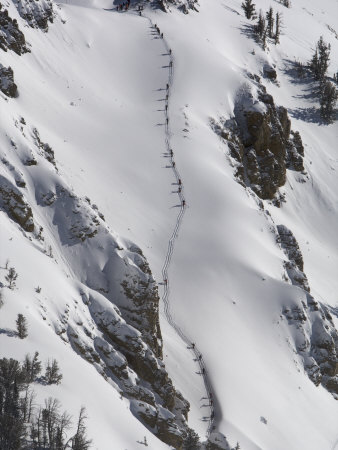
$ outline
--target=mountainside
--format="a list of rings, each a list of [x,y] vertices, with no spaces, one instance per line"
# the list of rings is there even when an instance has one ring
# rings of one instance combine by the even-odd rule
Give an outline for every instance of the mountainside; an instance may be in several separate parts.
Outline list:
[[[82,405],[86,408],[86,426],[91,448],[102,450],[148,448],[155,449],[335,450],[338,446],[338,241],[337,114],[324,99],[324,89],[337,85],[338,51],[338,6],[335,0],[256,1],[256,15],[247,18],[239,0],[157,0],[121,2],[116,0],[14,1],[0,2],[0,249],[0,448],[39,448],[33,437],[40,406],[50,397],[58,399],[62,408],[76,417]],[[48,383],[48,375],[32,377],[25,395],[21,373],[9,389],[6,357],[22,361],[37,351],[43,366],[55,358],[63,375],[57,383]],[[33,419],[15,413],[29,432],[17,447],[6,444],[5,430],[10,429],[5,397],[17,385],[21,399],[34,389]],[[314,50],[321,36],[330,53],[327,73],[316,81]],[[28,337],[20,336],[15,325],[19,313],[26,319]],[[43,448],[58,448],[50,435]],[[269,8],[273,8],[273,25],[269,30]],[[75,448],[76,434],[64,448]],[[264,26],[259,29],[259,10]],[[68,440],[70,431],[60,433]]]

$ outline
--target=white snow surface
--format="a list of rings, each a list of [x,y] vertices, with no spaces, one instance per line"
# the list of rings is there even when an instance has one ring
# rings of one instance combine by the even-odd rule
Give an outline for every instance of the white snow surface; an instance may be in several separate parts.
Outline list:
[[[288,70],[295,59],[307,62],[320,35],[331,44],[330,76],[338,66],[338,41],[332,30],[338,31],[338,8],[336,0],[293,0],[290,10],[275,2],[257,0],[256,7],[265,10],[271,5],[283,14],[283,32],[280,45],[265,52],[245,33],[249,21],[244,18],[240,0],[200,0],[199,11],[184,15],[173,7],[168,14],[148,8],[143,14],[159,25],[174,57],[174,75],[169,104],[171,142],[175,161],[182,177],[187,205],[169,272],[171,312],[177,324],[202,352],[216,400],[216,425],[234,447],[238,440],[243,450],[333,450],[338,447],[338,403],[322,386],[316,387],[308,377],[295,348],[292,329],[281,315],[284,306],[303,297],[301,290],[282,281],[284,256],[270,227],[282,223],[292,230],[303,252],[304,266],[314,298],[338,310],[338,233],[338,183],[337,122],[327,125],[317,122],[313,106],[319,107],[305,84],[295,83]],[[169,61],[164,41],[155,36],[147,18],[138,16],[132,9],[127,13],[117,13],[109,0],[68,0],[57,4],[57,16],[47,33],[26,27],[10,1],[10,15],[17,18],[32,52],[19,57],[12,52],[1,52],[1,64],[12,67],[20,96],[15,99],[0,98],[1,115],[0,136],[1,154],[21,173],[29,186],[49,186],[54,174],[20,165],[9,139],[19,140],[14,122],[24,117],[28,126],[38,128],[42,140],[52,146],[60,174],[79,196],[87,196],[98,206],[111,230],[141,247],[157,282],[162,282],[161,271],[179,209],[174,176],[165,156],[164,100]],[[55,239],[56,229],[39,207],[43,223],[51,223],[47,233],[54,250],[55,261],[47,256],[0,212],[1,268],[8,258],[19,274],[16,290],[3,289],[5,304],[0,312],[0,356],[23,358],[26,353],[38,350],[43,360],[53,355],[59,361],[65,378],[59,387],[36,387],[40,399],[53,395],[61,400],[63,408],[75,415],[83,404],[88,412],[88,434],[98,450],[139,449],[145,435],[152,450],[168,448],[136,420],[113,386],[54,333],[54,327],[66,305],[81,312],[77,275],[92,262],[81,260]],[[237,91],[247,82],[246,71],[262,75],[264,63],[276,64],[279,85],[263,80],[276,102],[288,109],[293,129],[299,131],[305,145],[305,165],[309,180],[300,184],[298,174],[289,171],[285,187],[286,201],[280,209],[263,202],[271,217],[259,209],[255,196],[236,182],[227,155],[227,147],[210,128],[210,118],[231,118]],[[189,423],[204,439],[207,423],[201,420],[206,410],[201,399],[206,394],[201,377],[189,351],[167,322],[162,311],[161,320],[166,367],[175,385],[191,404]],[[29,336],[24,342],[10,335],[19,311],[28,316]],[[0,281],[4,284],[5,269],[0,270]],[[98,251],[88,252],[99,262]]]

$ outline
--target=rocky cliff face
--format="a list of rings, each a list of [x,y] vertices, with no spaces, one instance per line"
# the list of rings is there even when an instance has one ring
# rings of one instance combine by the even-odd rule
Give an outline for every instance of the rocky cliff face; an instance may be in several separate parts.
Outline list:
[[[45,31],[48,31],[48,27],[50,23],[53,23],[54,12],[53,7],[53,2],[50,0],[36,0],[32,1],[26,0],[17,0],[16,5],[17,9],[21,17],[27,22],[30,27],[35,28],[39,28]]]
[[[28,47],[27,47],[24,35],[20,30],[16,19],[12,19],[9,15],[8,10],[4,8],[3,4],[0,1],[0,49],[5,50],[3,51],[11,50],[20,55],[24,53],[29,51]]]
[[[303,172],[304,168],[303,163],[304,150],[299,132],[291,131],[291,123],[285,108],[281,106],[276,106],[272,97],[266,91],[265,87],[256,80],[254,85],[245,85],[238,95],[234,110],[234,118],[217,124],[213,119],[211,124],[216,133],[227,142],[231,157],[235,160],[236,176],[243,185],[249,187],[262,199],[273,199],[279,205],[278,189],[286,183],[286,169],[290,169]]]
[[[262,199],[273,200],[274,205],[279,206],[284,199],[279,193],[278,189],[285,184],[288,169],[304,173],[303,157],[304,149],[300,134],[291,130],[291,123],[285,108],[276,106],[272,97],[260,83],[260,78],[252,76],[253,84],[245,85],[238,95],[234,110],[234,116],[231,120],[211,121],[212,128],[228,145],[231,163],[234,167],[237,180],[245,187],[249,187]],[[284,263],[285,272],[284,277],[285,281],[299,287],[302,298],[296,303],[287,303],[283,310],[283,316],[295,330],[295,349],[301,356],[306,370],[311,380],[317,385],[322,384],[338,399],[338,334],[327,307],[317,302],[311,294],[307,277],[305,273],[302,253],[292,231],[283,225],[277,225],[276,230],[277,241],[287,257]]]
[[[16,97],[17,95],[17,86],[14,81],[14,76],[13,71],[10,67],[6,68],[0,64],[0,89],[6,96],[11,97]]]
[[[147,261],[139,247],[131,242],[119,239],[111,233],[97,207],[88,199],[78,198],[62,179],[58,171],[52,148],[42,140],[36,127],[20,118],[13,122],[7,147],[4,151],[0,168],[0,208],[35,247],[57,262],[60,258],[58,249],[62,248],[63,258],[71,269],[73,279],[78,285],[79,297],[75,303],[67,302],[64,310],[53,322],[54,331],[83,358],[95,366],[101,375],[112,383],[124,397],[130,399],[130,411],[162,440],[177,449],[181,448],[188,430],[186,419],[190,405],[175,388],[162,361],[162,340],[159,322],[159,300],[158,289]],[[43,309],[44,320],[52,320],[47,309]],[[83,306],[79,315],[79,303]]]
[[[303,258],[298,244],[293,234],[289,229],[282,225],[277,225],[278,234],[277,239],[288,258],[284,263],[286,272],[285,279],[294,285],[299,287],[303,293],[302,300],[295,304],[285,306],[282,313],[290,325],[294,327],[296,335],[295,342],[296,349],[303,359],[305,368],[311,380],[318,386],[321,382],[338,400],[338,333],[333,323],[332,318],[326,306],[317,302],[311,294],[307,278],[303,270]]]

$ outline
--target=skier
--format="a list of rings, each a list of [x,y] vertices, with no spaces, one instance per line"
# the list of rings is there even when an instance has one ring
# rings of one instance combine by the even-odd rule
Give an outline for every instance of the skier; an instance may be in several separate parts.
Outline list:
[[[180,177],[178,181],[179,187],[182,183]]]
[[[166,87],[167,92],[169,89],[169,84],[167,82]]]
[[[169,97],[167,92],[166,97],[166,101],[168,101],[168,97]]]
[[[169,49],[169,55],[173,54],[172,53],[171,49]]]
[[[175,161],[173,161],[172,166],[174,168],[175,168],[175,164],[176,166]]]
[[[168,105],[166,103],[165,108],[166,113],[168,109]]]
[[[191,348],[194,349],[195,347],[195,343],[191,343]]]
[[[181,186],[179,186],[178,191],[178,193],[181,193],[181,189],[182,191]]]
[[[171,69],[173,64],[171,60],[169,63],[169,66]]]
[[[167,279],[164,279],[164,285],[167,286]]]
[[[183,209],[185,207],[186,203],[184,199],[183,199],[182,203]],[[201,354],[199,359],[201,359],[202,355]]]
[[[205,368],[203,366],[202,371],[203,376],[205,373]]]
[[[199,359],[201,362],[202,358],[202,354],[201,353],[198,357],[198,361]],[[185,200],[183,200],[183,201],[185,205]]]
[[[174,150],[170,149],[170,156],[173,157],[173,151]]]
[[[166,124],[168,127],[169,120],[168,116],[166,119]]]

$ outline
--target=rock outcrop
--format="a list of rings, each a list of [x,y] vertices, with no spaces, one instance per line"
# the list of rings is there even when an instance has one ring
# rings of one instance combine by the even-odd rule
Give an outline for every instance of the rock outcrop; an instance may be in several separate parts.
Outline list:
[[[34,224],[32,210],[30,206],[25,199],[24,196],[17,187],[13,185],[11,181],[4,176],[0,175],[0,210],[4,211],[12,220],[22,227],[23,231],[30,232],[34,231]]]
[[[289,324],[295,326],[295,343],[297,351],[302,357],[304,362],[304,366],[311,380],[318,386],[321,382],[338,400],[338,333],[335,327],[330,314],[326,306],[317,302],[311,294],[307,278],[303,270],[303,258],[298,244],[292,232],[286,227],[282,225],[277,226],[278,235],[277,239],[288,258],[284,263],[287,275],[286,279],[294,285],[299,287],[303,292],[303,299],[297,303],[284,307],[283,314],[287,319]]]
[[[27,47],[24,34],[20,30],[18,26],[17,20],[10,17],[7,9],[4,9],[3,5],[0,1],[0,48],[5,51],[9,50],[13,51],[19,55],[29,51],[28,47]]]
[[[251,188],[262,199],[274,199],[278,207],[280,203],[276,197],[279,188],[286,183],[286,168],[298,171],[304,171],[303,160],[304,150],[299,132],[291,132],[291,123],[285,108],[281,106],[276,106],[272,96],[267,93],[265,87],[256,82],[256,88],[246,85],[238,95],[234,111],[234,118],[217,124],[213,119],[210,124],[216,133],[228,143],[231,157],[235,160],[236,174],[240,183]]]
[[[58,306],[58,313],[50,320],[47,308],[41,309],[42,319],[48,321],[62,341],[72,346],[76,353],[93,365],[100,374],[119,391],[122,397],[129,399],[131,412],[160,439],[176,449],[181,449],[188,433],[187,417],[190,405],[175,388],[162,360],[163,345],[159,321],[159,301],[158,288],[148,263],[140,248],[132,242],[118,238],[111,232],[97,206],[87,198],[79,198],[61,177],[57,169],[54,152],[49,144],[44,142],[36,127],[29,125],[22,116],[12,122],[13,129],[8,140],[9,151],[3,154],[1,160],[3,173],[0,177],[0,207],[24,232],[31,232],[26,238],[33,242],[36,249],[69,269],[69,275],[79,297],[74,302],[66,300],[64,309]],[[24,182],[23,173],[27,175],[27,183]],[[24,186],[24,195],[18,185]]]
[[[20,15],[28,24],[31,28],[39,28],[45,31],[49,31],[48,30],[49,23],[53,23],[54,17],[53,4],[51,0],[36,0],[32,1],[28,0],[18,0],[15,4]]]
[[[6,96],[11,97],[15,97],[18,95],[17,92],[17,86],[14,81],[14,76],[13,71],[11,67],[5,68],[0,62],[0,89]]]
[[[170,7],[173,6],[177,7],[177,8],[185,14],[189,14],[189,11],[194,11],[198,12],[197,6],[198,7],[199,6],[198,1],[199,0],[153,0],[153,5],[151,6],[159,8],[163,11],[166,12],[170,11]]]

